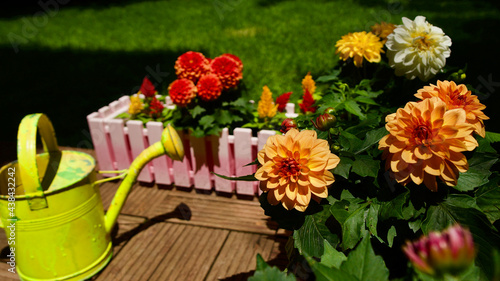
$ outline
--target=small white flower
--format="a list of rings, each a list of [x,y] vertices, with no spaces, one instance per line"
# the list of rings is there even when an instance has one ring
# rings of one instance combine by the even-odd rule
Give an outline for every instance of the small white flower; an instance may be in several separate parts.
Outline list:
[[[446,59],[451,55],[450,47],[452,43],[450,37],[445,35],[441,28],[434,26],[426,21],[425,17],[421,16],[417,16],[414,21],[404,17],[402,18],[403,24],[398,26],[387,38],[386,46],[390,66],[395,69],[395,74],[399,76],[405,75],[408,79],[413,80],[416,76],[423,81],[426,81],[438,73],[446,64]]]

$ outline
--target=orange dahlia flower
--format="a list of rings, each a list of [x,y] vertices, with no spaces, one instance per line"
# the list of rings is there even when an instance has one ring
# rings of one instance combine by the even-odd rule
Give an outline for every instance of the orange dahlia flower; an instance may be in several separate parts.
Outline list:
[[[391,114],[386,117],[386,128],[390,133],[379,141],[379,149],[384,150],[382,157],[386,160],[385,165],[397,182],[406,185],[410,180],[419,185],[423,182],[431,191],[437,191],[436,176],[439,176],[448,186],[455,186],[460,172],[466,172],[468,168],[467,158],[460,152],[472,150],[479,145],[472,134],[474,127],[466,121],[466,112],[461,108],[446,110],[446,104],[436,96],[419,102],[408,102],[404,108],[398,109],[396,113]]]
[[[175,63],[174,67],[178,78],[183,78],[188,79],[196,83],[201,76],[202,75],[209,72],[209,62],[202,53],[189,51],[179,56]]]
[[[221,95],[222,89],[222,85],[218,78],[215,74],[208,74],[201,77],[198,82],[197,85],[198,96],[204,101],[211,101],[215,100]]]
[[[385,43],[387,40],[387,36],[393,32],[393,30],[397,27],[395,24],[389,23],[382,21],[379,25],[379,23],[374,24],[376,25],[371,26],[371,32],[380,38],[383,43]]]
[[[168,90],[170,97],[173,103],[179,106],[183,107],[188,105],[196,96],[196,87],[192,81],[187,79],[178,79],[169,84]]]
[[[438,97],[446,103],[448,109],[462,108],[466,111],[466,121],[474,126],[474,131],[482,137],[485,138],[485,129],[483,120],[490,119],[481,111],[487,107],[480,103],[476,95],[472,95],[470,90],[463,84],[457,86],[454,81],[437,81],[437,85],[430,84],[430,86],[425,86],[421,89],[417,91],[416,97],[422,99],[430,98],[435,96]]]
[[[299,211],[305,211],[310,202],[311,198],[317,201],[328,196],[328,191],[327,187],[334,182],[334,177],[330,170],[336,167],[340,161],[339,157],[330,152],[328,141],[321,139],[317,139],[317,135],[315,131],[309,130],[304,130],[300,132],[296,129],[292,128],[284,135],[277,135],[269,137],[264,147],[258,154],[258,161],[262,165],[255,174],[256,178],[261,181],[261,190],[267,193],[268,202],[272,205],[277,205],[280,201],[286,210],[290,210],[294,208]]]
[[[221,82],[224,89],[228,89],[236,87],[239,83],[242,78],[242,69],[239,65],[237,61],[230,57],[226,55],[222,55],[213,59],[210,64],[210,71],[218,77]]]

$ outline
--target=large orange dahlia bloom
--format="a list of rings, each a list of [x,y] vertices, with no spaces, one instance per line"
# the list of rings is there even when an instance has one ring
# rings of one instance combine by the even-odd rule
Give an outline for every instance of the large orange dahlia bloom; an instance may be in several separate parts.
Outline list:
[[[417,91],[416,98],[425,99],[433,97],[438,97],[446,103],[448,109],[461,108],[465,110],[467,122],[473,125],[475,132],[484,138],[485,136],[485,129],[483,120],[490,119],[481,111],[487,107],[480,103],[476,95],[472,95],[470,90],[463,84],[457,85],[452,81],[437,81],[437,85],[430,84],[430,86],[425,86],[421,89]]]
[[[460,172],[466,172],[468,168],[467,158],[460,152],[472,150],[479,145],[472,134],[475,127],[466,122],[466,112],[461,108],[447,110],[445,102],[435,97],[418,102],[408,102],[404,108],[398,109],[396,113],[391,114],[386,117],[386,128],[390,133],[379,141],[379,149],[384,150],[383,157],[386,161],[385,165],[391,172],[396,181],[405,185],[412,180],[417,184],[423,183],[432,191],[437,191],[436,175],[441,178],[448,186],[455,186]]]
[[[262,165],[255,174],[256,178],[261,181],[261,188],[263,192],[268,192],[267,196],[268,200],[271,205],[277,205],[280,201],[286,210],[290,210],[294,208],[299,211],[305,211],[310,202],[311,198],[317,201],[328,196],[328,191],[327,187],[334,182],[334,177],[330,170],[336,167],[340,161],[339,157],[330,152],[329,146],[327,141],[322,139],[318,139],[315,131],[309,130],[304,130],[300,132],[296,129],[292,128],[284,135],[277,135],[269,137],[264,147],[258,154],[258,161]]]
[[[169,86],[168,91],[171,99],[173,103],[181,107],[184,107],[191,103],[191,102],[196,96],[197,89],[193,82],[188,79],[182,78],[174,80]]]

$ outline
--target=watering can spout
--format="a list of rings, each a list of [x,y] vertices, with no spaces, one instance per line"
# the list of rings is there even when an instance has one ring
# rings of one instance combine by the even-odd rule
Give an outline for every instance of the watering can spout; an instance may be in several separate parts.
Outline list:
[[[161,141],[154,143],[146,149],[133,161],[117,191],[111,203],[105,216],[105,227],[108,234],[110,233],[116,222],[119,214],[129,194],[131,189],[143,167],[153,159],[163,155],[166,155],[173,160],[181,161],[184,156],[184,149],[182,141],[174,128],[168,123],[162,134]]]

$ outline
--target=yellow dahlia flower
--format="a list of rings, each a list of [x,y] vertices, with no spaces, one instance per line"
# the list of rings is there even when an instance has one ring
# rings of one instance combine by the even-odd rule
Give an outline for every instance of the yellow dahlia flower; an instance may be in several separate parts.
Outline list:
[[[354,65],[357,67],[362,67],[363,59],[364,58],[369,62],[379,63],[381,59],[380,53],[385,52],[382,50],[383,44],[375,34],[363,31],[361,32],[349,33],[349,34],[342,36],[341,40],[337,41],[335,47],[337,47],[336,54],[340,52],[340,58],[345,61],[349,58],[354,58]]]
[[[258,114],[259,118],[267,118],[265,117],[271,118],[275,116],[277,112],[278,105],[275,105],[275,104],[272,98],[272,94],[270,90],[267,86],[263,86],[263,93],[262,91],[261,97],[258,103]]]
[[[144,105],[138,95],[134,95],[130,97],[130,103],[128,111],[128,113],[133,115],[136,114],[140,113],[143,109],[144,107]]]
[[[334,175],[329,171],[337,166],[340,160],[336,155],[330,152],[328,141],[321,139],[317,139],[317,135],[315,131],[309,130],[304,130],[300,132],[296,129],[292,128],[284,135],[277,135],[269,137],[264,147],[258,154],[258,161],[262,165],[255,174],[256,178],[261,181],[261,188],[263,192],[268,192],[267,196],[268,200],[271,205],[277,205],[280,201],[286,210],[290,210],[294,208],[299,211],[305,211],[310,202],[311,198],[317,201],[328,196],[328,191],[327,187],[334,182]]]
[[[434,26],[426,21],[424,16],[417,16],[414,21],[403,16],[403,25],[399,25],[387,38],[386,47],[390,66],[395,69],[395,74],[399,76],[404,76],[411,80],[417,77],[423,81],[426,81],[432,77],[445,66],[446,60],[450,55],[451,52],[449,47],[453,44],[450,37],[445,35],[441,28]]]
[[[436,176],[439,176],[448,186],[455,186],[460,172],[466,172],[468,168],[467,158],[460,152],[472,150],[479,145],[471,133],[475,127],[466,122],[466,112],[459,108],[447,110],[445,102],[435,96],[419,102],[408,102],[404,108],[398,109],[396,113],[391,114],[386,117],[386,128],[390,133],[379,141],[379,149],[384,150],[382,157],[386,160],[385,167],[390,170],[396,181],[405,185],[411,181],[419,185],[423,182],[431,191],[437,191]]]
[[[381,39],[382,43],[385,43],[387,40],[387,36],[393,32],[393,31],[396,27],[396,25],[391,23],[387,23],[383,21],[379,24],[378,23],[372,26],[371,27],[371,32],[377,36]]]
[[[312,94],[314,94],[316,88],[315,83],[315,82],[310,74],[310,72],[308,72],[308,74],[303,78],[302,83],[302,87],[305,93],[306,90],[310,92]]]
[[[438,97],[446,103],[448,109],[461,108],[465,110],[467,122],[473,125],[475,132],[484,138],[485,136],[485,129],[483,120],[490,119],[481,111],[487,107],[480,103],[477,96],[471,94],[471,93],[464,84],[456,85],[454,81],[437,81],[437,86],[432,84],[429,86],[425,86],[421,89],[417,91],[416,97],[422,99],[430,98],[435,96]]]

